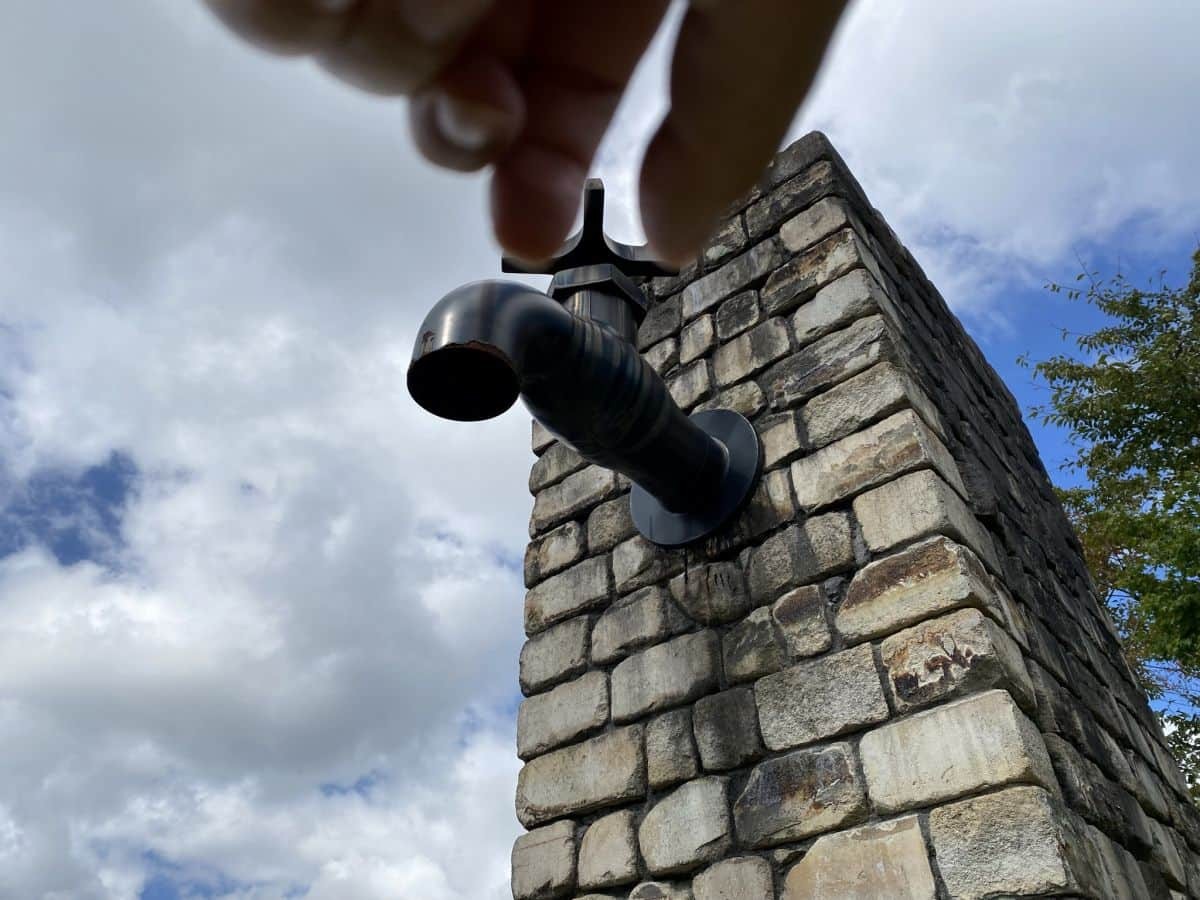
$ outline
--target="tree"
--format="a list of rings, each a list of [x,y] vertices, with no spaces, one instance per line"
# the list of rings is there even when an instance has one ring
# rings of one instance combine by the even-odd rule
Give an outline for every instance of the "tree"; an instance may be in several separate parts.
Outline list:
[[[1194,785],[1200,772],[1200,559],[1200,248],[1196,250],[1189,282],[1183,287],[1167,287],[1163,273],[1143,290],[1120,275],[1102,283],[1094,273],[1082,272],[1073,288],[1051,282],[1048,290],[1090,303],[1110,318],[1107,324],[1090,334],[1074,335],[1079,356],[1059,355],[1032,366],[1049,387],[1050,403],[1030,410],[1041,421],[1066,428],[1078,455],[1064,466],[1086,477],[1085,485],[1059,489],[1060,496],[1083,544],[1088,566],[1125,640],[1126,655],[1149,692],[1164,702],[1163,720]]]

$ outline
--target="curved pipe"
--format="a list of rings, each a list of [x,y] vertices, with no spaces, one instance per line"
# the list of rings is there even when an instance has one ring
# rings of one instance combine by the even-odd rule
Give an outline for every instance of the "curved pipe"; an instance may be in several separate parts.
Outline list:
[[[726,447],[691,421],[675,404],[663,380],[638,353],[635,346],[604,325],[572,314],[555,300],[517,282],[485,281],[466,285],[448,294],[429,313],[420,328],[407,377],[409,391],[418,404],[438,416],[461,421],[478,421],[504,413],[521,395],[534,418],[591,462],[625,474],[675,513],[704,507],[719,489],[729,461]]]

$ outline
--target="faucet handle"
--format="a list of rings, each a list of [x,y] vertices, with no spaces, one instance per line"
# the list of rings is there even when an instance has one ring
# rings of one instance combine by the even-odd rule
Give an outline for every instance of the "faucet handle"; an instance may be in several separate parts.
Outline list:
[[[646,245],[629,245],[615,240],[604,234],[604,186],[601,179],[593,178],[586,181],[583,197],[583,222],[579,231],[569,237],[557,255],[542,264],[529,264],[514,257],[502,257],[502,272],[517,274],[555,274],[570,269],[609,264],[626,276],[656,276],[677,274],[678,270],[653,260]]]

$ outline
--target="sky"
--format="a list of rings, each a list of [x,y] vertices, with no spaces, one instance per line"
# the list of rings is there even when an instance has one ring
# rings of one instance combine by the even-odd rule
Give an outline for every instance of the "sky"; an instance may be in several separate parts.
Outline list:
[[[431,303],[462,282],[499,274],[481,177],[438,172],[420,160],[406,138],[404,102],[359,96],[301,61],[266,58],[233,40],[192,0],[17,0],[0,33],[0,666],[0,896],[46,900],[228,898],[495,900],[508,897],[508,855],[514,836],[516,663],[521,641],[521,562],[528,514],[529,418],[520,407],[489,423],[452,424],[427,416],[408,399],[403,382],[415,328]],[[1025,408],[1046,398],[1015,358],[1060,352],[1060,331],[1093,328],[1095,315],[1042,287],[1088,269],[1182,281],[1200,234],[1200,66],[1193,61],[1200,7],[1190,0],[960,3],[863,0],[854,6],[790,137],[818,127],[830,136],[872,199],[947,298]],[[634,175],[645,141],[664,108],[665,67],[678,8],[639,72],[594,167],[608,184],[610,227],[618,238],[638,240]],[[1063,434],[1032,426],[1051,469],[1070,455]]]

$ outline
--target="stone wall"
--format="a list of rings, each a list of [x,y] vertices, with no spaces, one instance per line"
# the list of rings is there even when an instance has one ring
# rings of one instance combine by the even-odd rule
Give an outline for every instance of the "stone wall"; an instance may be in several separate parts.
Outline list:
[[[648,284],[654,306],[641,331],[641,347],[686,410],[726,406],[750,416],[765,444],[765,473],[754,499],[735,524],[701,548],[661,551],[636,535],[629,520],[626,481],[582,461],[535,425],[531,490],[536,496],[525,566],[527,643],[522,652],[517,815],[528,831],[513,848],[513,887],[516,898],[763,900],[815,898],[1200,897],[1200,819],[1143,695],[1133,681],[1015,401],[821,134],[811,134],[778,156],[757,189],[731,214],[695,269]]]

